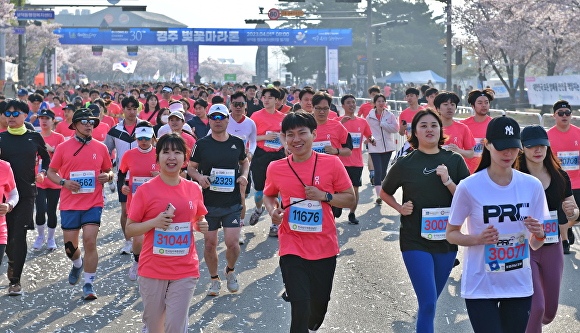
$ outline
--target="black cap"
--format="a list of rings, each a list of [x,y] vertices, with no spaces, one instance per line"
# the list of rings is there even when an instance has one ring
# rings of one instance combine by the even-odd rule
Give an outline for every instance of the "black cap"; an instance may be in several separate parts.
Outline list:
[[[48,117],[54,119],[55,119],[55,115],[54,112],[48,109],[43,109],[38,113],[38,117]]]
[[[538,125],[528,126],[523,129],[521,133],[521,140],[524,147],[529,148],[541,145],[546,146],[550,146],[550,144],[547,133],[543,127]]]
[[[94,116],[98,117],[100,113],[100,109],[98,105],[94,104],[91,104],[87,106],[87,110],[88,108],[92,113]]]
[[[63,109],[69,109],[73,111],[77,110],[76,109],[76,107],[72,104],[68,104],[61,109],[65,110]]]
[[[83,109],[76,110],[73,116],[71,124],[69,125],[69,129],[74,129],[73,126],[76,122],[83,120],[93,120],[95,121],[94,128],[95,128],[99,125],[100,121],[98,117],[93,116],[93,115],[90,109],[86,108],[81,108]]]
[[[487,141],[493,144],[495,149],[499,151],[511,148],[522,148],[520,137],[520,128],[518,123],[513,118],[505,116],[493,118],[488,125],[486,132],[486,137]]]

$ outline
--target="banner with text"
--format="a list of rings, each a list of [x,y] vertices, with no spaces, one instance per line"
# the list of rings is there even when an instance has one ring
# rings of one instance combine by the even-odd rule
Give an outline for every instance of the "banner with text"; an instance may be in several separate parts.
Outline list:
[[[567,100],[572,105],[580,105],[580,75],[566,75],[562,76],[526,77],[526,86],[528,90],[528,96],[531,104],[540,105],[552,105],[559,100]]]

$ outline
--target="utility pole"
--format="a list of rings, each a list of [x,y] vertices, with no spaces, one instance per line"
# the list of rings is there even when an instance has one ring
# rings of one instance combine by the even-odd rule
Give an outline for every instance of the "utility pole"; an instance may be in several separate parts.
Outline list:
[[[26,81],[26,63],[27,59],[26,50],[26,28],[24,28],[24,34],[19,34],[18,39],[19,50],[18,71],[19,81],[21,82],[20,86],[25,86],[27,82]],[[19,20],[18,22],[19,26],[24,27],[26,26],[26,20]],[[25,0],[18,0],[18,4],[21,9],[25,4]]]
[[[367,0],[367,32],[366,41],[367,55],[366,53],[367,59],[367,87],[363,87],[363,92],[366,88],[374,83],[373,77],[374,61],[373,55],[372,28],[372,0]]]
[[[452,0],[445,0],[446,4],[446,48],[447,46],[446,53],[446,91],[452,91],[452,53],[453,49],[452,44],[452,26],[451,24]]]

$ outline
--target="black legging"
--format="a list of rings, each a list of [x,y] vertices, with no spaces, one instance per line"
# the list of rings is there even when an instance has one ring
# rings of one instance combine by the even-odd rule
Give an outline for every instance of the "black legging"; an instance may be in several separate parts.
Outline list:
[[[38,188],[38,193],[36,199],[36,225],[44,225],[48,220],[48,227],[53,229],[57,227],[57,208],[59,200],[60,194],[60,189],[46,189]],[[48,216],[48,219],[45,217]]]
[[[386,175],[387,174],[387,170],[392,153],[393,152],[377,153],[370,153],[374,168],[374,183],[373,185],[377,186],[382,185],[382,182]]]
[[[516,298],[490,299],[465,299],[467,310],[472,327],[475,333],[493,332],[502,333],[525,333],[531,309],[532,297],[528,297]]]
[[[324,321],[328,306],[328,302],[321,302],[313,299],[309,300],[295,301],[291,302],[291,324],[290,333],[308,333],[309,329],[316,330],[321,326],[323,321]]]
[[[18,203],[11,212],[6,215],[8,231],[8,240],[6,249],[6,253],[9,260],[9,265],[13,270],[13,274],[11,280],[12,284],[20,282],[20,279],[26,259],[27,251],[27,231],[35,228],[34,227],[33,215],[34,209],[35,197],[20,197]]]

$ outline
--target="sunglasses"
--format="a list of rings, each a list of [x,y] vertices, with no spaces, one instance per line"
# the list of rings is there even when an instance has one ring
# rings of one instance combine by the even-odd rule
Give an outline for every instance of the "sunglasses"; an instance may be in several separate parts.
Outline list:
[[[79,122],[83,125],[88,125],[86,124],[93,126],[94,126],[95,122],[95,120],[91,119],[90,120],[84,119]]]
[[[247,103],[245,102],[232,102],[232,105],[235,107],[240,107],[240,108],[244,106]]]
[[[315,107],[314,109],[317,111],[329,111],[330,109],[330,107]]]
[[[10,116],[14,117],[18,117],[21,113],[20,111],[5,111],[4,114],[6,117],[10,117]]]
[[[212,120],[223,120],[228,118],[227,116],[220,114],[213,114],[208,117]]]
[[[571,111],[559,111],[557,112],[558,116],[563,117],[565,114],[565,116],[569,116],[571,115]]]
[[[138,137],[137,140],[140,141],[146,140],[147,141],[151,140],[151,138],[147,137]]]

